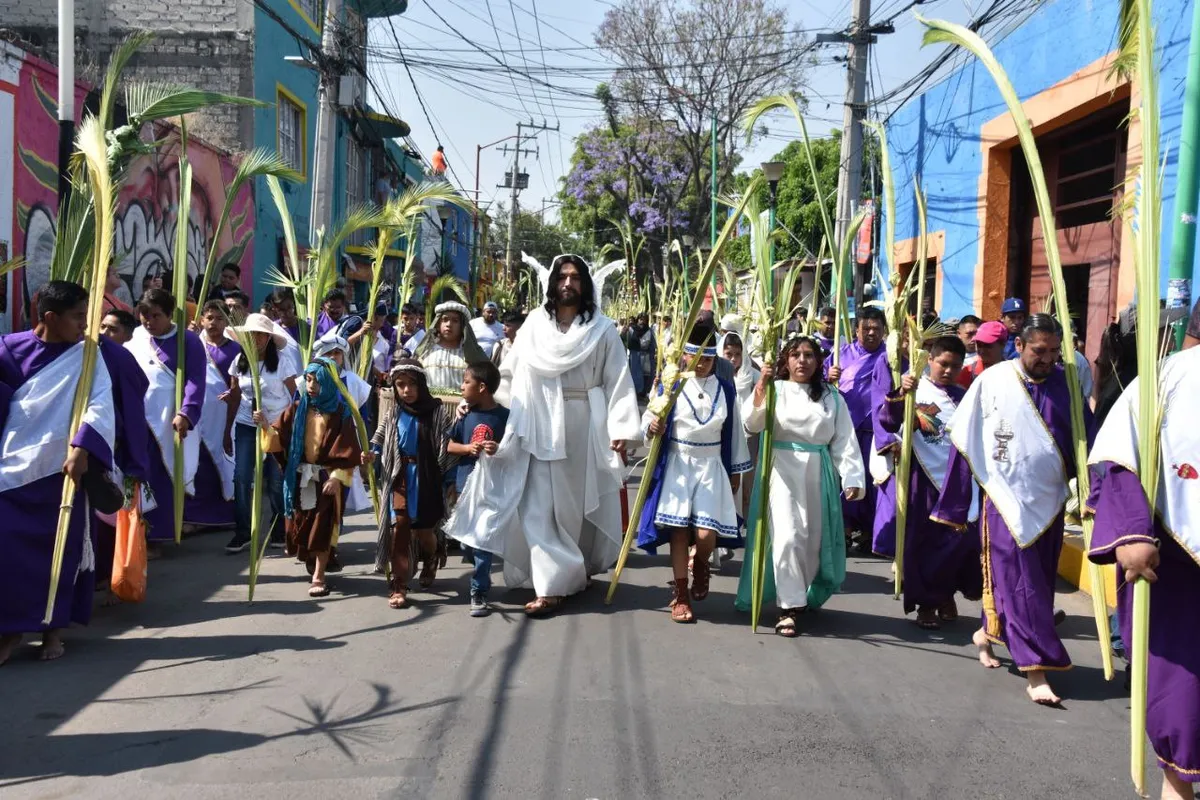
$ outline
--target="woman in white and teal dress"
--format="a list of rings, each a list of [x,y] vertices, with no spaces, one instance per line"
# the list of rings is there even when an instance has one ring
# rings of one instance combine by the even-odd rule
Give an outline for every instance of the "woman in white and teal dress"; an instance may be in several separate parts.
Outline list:
[[[658,462],[647,469],[651,486],[639,523],[638,546],[650,550],[669,542],[673,572],[672,621],[685,623],[694,621],[691,604],[708,596],[710,577],[709,557],[719,542],[724,547],[741,547],[739,506],[735,498],[742,475],[752,467],[734,385],[715,376],[713,370],[718,348],[711,346],[712,326],[697,324],[684,348],[683,369],[691,362],[692,376],[684,378],[678,399],[664,421],[648,411],[643,419],[643,433],[666,436]],[[689,545],[696,545],[690,592],[688,571]]]
[[[763,604],[776,597],[780,613],[775,632],[787,637],[797,636],[797,616],[811,608],[818,608],[840,589],[845,575],[845,542],[842,528],[840,491],[851,501],[863,496],[865,481],[864,469],[848,408],[837,390],[823,381],[821,347],[812,337],[800,336],[788,340],[774,365],[765,362],[754,392],[742,412],[748,433],[761,433],[767,426],[766,400],[767,388],[773,380],[776,394],[773,427],[772,467],[769,477],[768,530],[773,568],[765,574]],[[737,607],[744,610],[750,608],[754,520],[748,521],[747,554],[738,588]],[[755,516],[763,475],[758,476],[751,505],[751,517]]]

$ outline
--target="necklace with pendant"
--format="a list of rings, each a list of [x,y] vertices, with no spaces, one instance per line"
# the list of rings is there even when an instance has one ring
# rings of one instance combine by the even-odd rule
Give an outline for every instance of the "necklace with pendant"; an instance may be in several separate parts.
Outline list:
[[[708,409],[708,414],[702,420],[686,390],[682,395],[690,409],[693,417],[700,426],[705,426],[712,420],[716,412],[719,397],[719,393],[714,392],[711,406]],[[712,376],[696,382],[698,387],[698,399],[702,401],[706,400],[706,396],[705,387]]]

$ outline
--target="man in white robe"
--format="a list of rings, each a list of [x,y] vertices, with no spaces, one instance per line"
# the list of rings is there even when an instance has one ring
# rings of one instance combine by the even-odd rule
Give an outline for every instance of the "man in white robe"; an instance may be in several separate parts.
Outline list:
[[[530,313],[501,369],[502,385],[497,397],[510,408],[509,424],[495,456],[480,461],[468,480],[446,530],[452,538],[503,557],[506,585],[532,587],[538,596],[525,607],[527,615],[540,616],[557,611],[565,597],[585,590],[590,576],[605,571],[615,562],[623,534],[619,495],[622,485],[625,443],[641,439],[640,415],[626,355],[615,325],[599,311],[595,287],[587,263],[578,256],[563,255],[541,277],[549,301]]]

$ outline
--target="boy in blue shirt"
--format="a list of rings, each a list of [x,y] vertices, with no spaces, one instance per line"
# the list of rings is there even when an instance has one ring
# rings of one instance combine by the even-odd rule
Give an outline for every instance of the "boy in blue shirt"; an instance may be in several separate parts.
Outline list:
[[[456,473],[456,493],[461,493],[480,455],[494,455],[503,436],[510,411],[497,403],[493,395],[499,388],[501,377],[498,367],[488,360],[469,364],[465,370],[461,389],[462,397],[469,410],[451,429],[446,452],[459,457]],[[482,617],[488,615],[487,595],[491,584],[492,553],[474,549],[473,554],[474,569],[471,581],[470,612],[471,617]]]

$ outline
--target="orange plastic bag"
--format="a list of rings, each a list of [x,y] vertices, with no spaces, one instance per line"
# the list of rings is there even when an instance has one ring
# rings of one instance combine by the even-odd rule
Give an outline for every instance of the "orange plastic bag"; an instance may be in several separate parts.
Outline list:
[[[115,548],[110,589],[121,601],[135,603],[145,600],[147,582],[147,561],[146,524],[141,514],[141,487],[136,483],[133,488],[133,500],[131,509],[122,508],[117,515]]]

